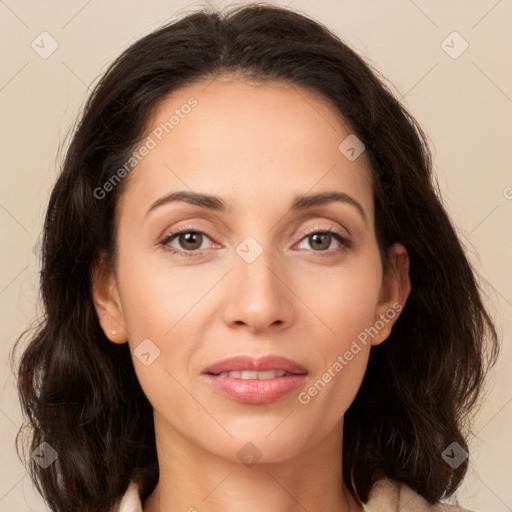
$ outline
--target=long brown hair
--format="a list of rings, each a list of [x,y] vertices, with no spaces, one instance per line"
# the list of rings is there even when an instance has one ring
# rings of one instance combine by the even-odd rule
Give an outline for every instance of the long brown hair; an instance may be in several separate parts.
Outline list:
[[[91,293],[91,272],[102,252],[115,256],[115,210],[126,179],[101,199],[96,192],[120,170],[143,135],[152,112],[168,94],[195,81],[228,72],[256,80],[282,80],[321,94],[363,142],[372,164],[376,235],[385,267],[387,250],[396,241],[408,248],[412,292],[387,341],[372,348],[366,375],[344,419],[343,474],[347,488],[365,502],[375,480],[383,475],[407,484],[432,503],[452,494],[462,482],[468,467],[468,458],[454,469],[442,459],[442,452],[454,441],[469,452],[466,440],[470,414],[481,393],[487,369],[495,363],[499,350],[497,331],[483,303],[476,272],[471,266],[440,197],[425,133],[389,90],[379,74],[328,28],[306,16],[285,8],[260,3],[235,7],[226,13],[211,9],[197,10],[143,37],[122,53],[112,64],[91,93],[80,116],[48,205],[42,247],[41,291],[45,313],[36,329],[23,332],[14,347],[30,332],[29,341],[20,359],[17,375],[20,401],[31,435],[27,447],[31,452],[46,441],[59,456],[47,469],[30,459],[28,468],[35,485],[53,511],[108,511],[124,492],[131,478],[141,484],[143,500],[149,495],[159,478],[152,408],[138,382],[127,343],[119,345],[109,342],[99,324]]]

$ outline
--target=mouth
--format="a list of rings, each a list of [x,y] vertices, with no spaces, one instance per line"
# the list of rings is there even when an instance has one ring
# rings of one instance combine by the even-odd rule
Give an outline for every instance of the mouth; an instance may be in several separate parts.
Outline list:
[[[302,365],[289,359],[278,356],[267,356],[257,359],[247,356],[238,356],[218,362],[204,369],[202,373],[214,390],[225,397],[241,403],[256,405],[272,403],[284,397],[302,385],[308,376],[308,370]]]
[[[269,355],[258,358],[249,356],[236,356],[219,361],[203,369],[202,374],[218,375],[236,372],[241,373],[237,378],[251,379],[260,378],[254,376],[254,372],[260,375],[264,378],[275,378],[266,372],[285,372],[285,374],[298,375],[303,375],[308,373],[307,368],[297,362],[290,359],[275,355]]]
[[[267,371],[233,371],[217,373],[208,373],[208,375],[212,375],[221,377],[236,378],[244,380],[265,380],[272,379],[280,377],[295,375],[284,370],[269,370]]]

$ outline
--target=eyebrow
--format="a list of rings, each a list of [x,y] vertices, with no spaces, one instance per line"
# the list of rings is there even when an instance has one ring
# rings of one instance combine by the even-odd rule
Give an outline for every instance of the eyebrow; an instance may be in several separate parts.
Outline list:
[[[161,197],[152,203],[145,215],[146,215],[163,205],[180,201],[215,211],[224,212],[227,210],[226,203],[218,197],[206,194],[184,191],[173,192]],[[290,206],[290,211],[302,211],[312,207],[326,204],[334,202],[339,202],[352,205],[358,210],[366,225],[367,219],[365,211],[359,202],[351,196],[343,192],[335,191],[328,191],[328,192],[306,195],[299,195],[295,197]]]

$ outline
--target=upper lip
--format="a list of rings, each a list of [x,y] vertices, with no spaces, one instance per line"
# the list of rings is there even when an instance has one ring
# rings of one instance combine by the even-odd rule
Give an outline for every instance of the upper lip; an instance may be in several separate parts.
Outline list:
[[[280,356],[272,355],[268,355],[259,358],[255,358],[250,356],[237,356],[228,358],[210,365],[201,372],[204,374],[216,374],[233,371],[258,371],[281,370],[285,371],[291,374],[307,374],[308,372],[304,366],[294,361]]]

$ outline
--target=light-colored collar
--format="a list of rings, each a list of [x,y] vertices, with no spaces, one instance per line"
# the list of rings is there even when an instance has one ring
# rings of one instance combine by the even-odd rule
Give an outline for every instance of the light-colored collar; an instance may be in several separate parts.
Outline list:
[[[138,485],[135,482],[131,481],[125,493],[116,507],[111,512],[143,512],[142,507],[142,503],[140,498]]]
[[[457,505],[452,505],[441,502],[432,505],[425,499],[404,483],[393,481],[392,479],[384,477],[376,481],[370,490],[369,496],[367,501],[363,506],[364,512],[473,512]]]

